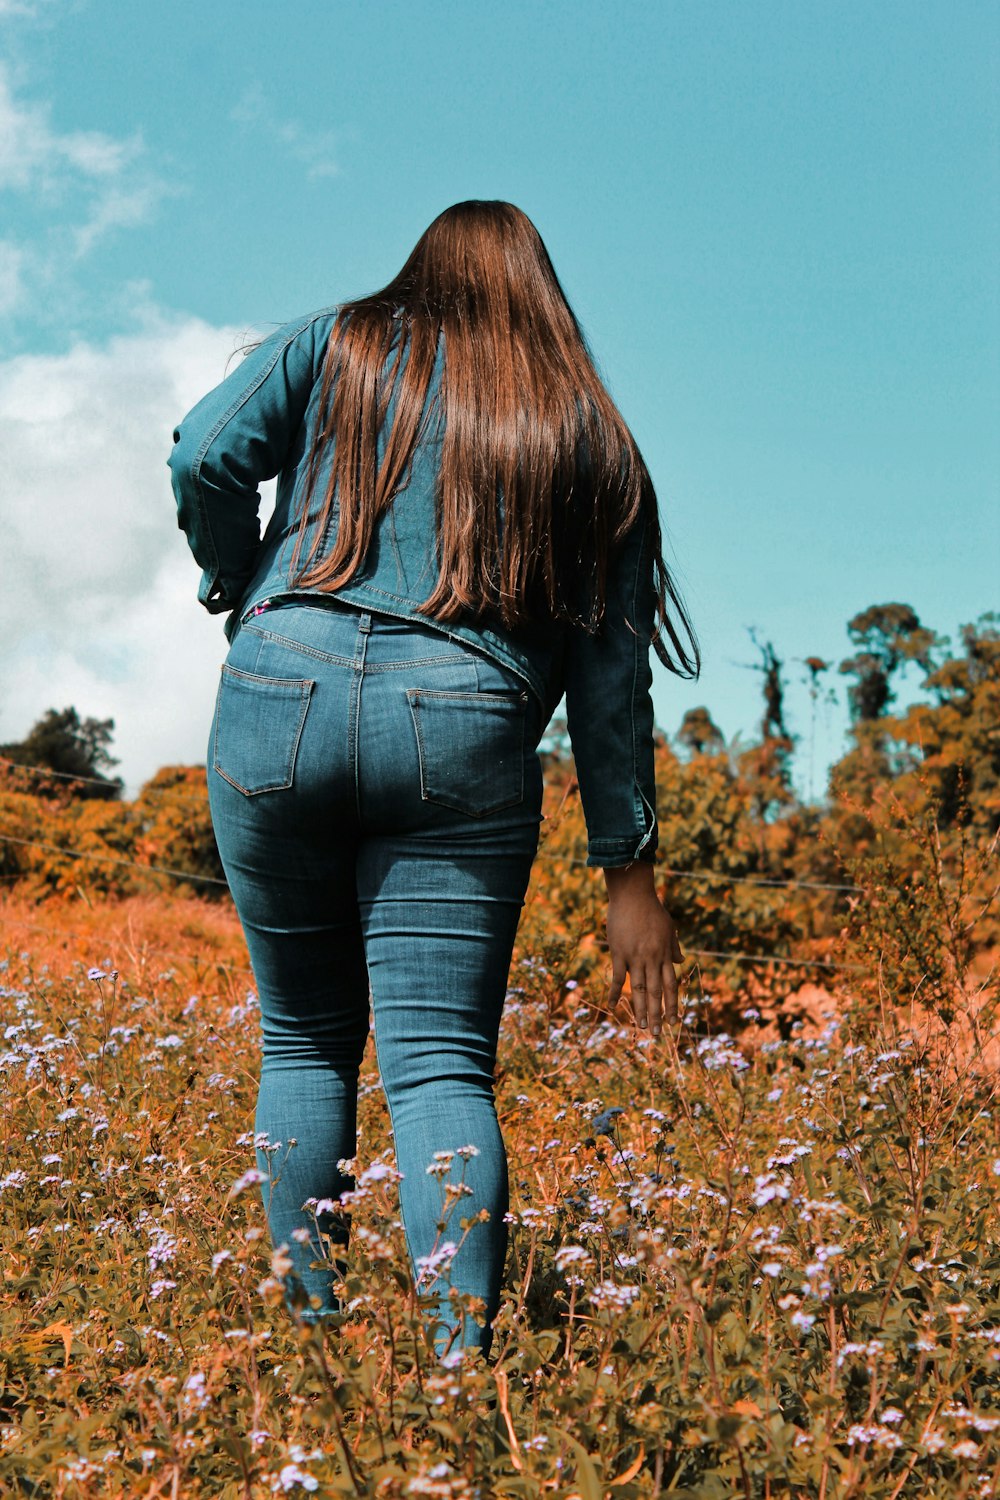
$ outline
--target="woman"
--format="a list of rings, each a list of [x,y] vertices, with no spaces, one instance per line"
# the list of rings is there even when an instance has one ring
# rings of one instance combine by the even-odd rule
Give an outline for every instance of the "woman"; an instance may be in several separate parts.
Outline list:
[[[427,229],[398,275],[383,290],[280,327],[180,423],[169,462],[181,525],[204,572],[198,597],[210,612],[228,612],[228,640],[207,756],[211,812],[223,864],[248,943],[262,1012],[263,1060],[255,1124],[270,1236],[292,1259],[285,1302],[311,1321],[337,1309],[333,1269],[309,1266],[329,1244],[346,1244],[350,1218],[336,1200],[356,1184],[337,1164],[355,1156],[357,1080],[373,1007],[377,1061],[391,1116],[406,1240],[415,1278],[439,1292],[435,1345],[490,1349],[507,1248],[508,1170],[492,1093],[497,1041],[514,939],[538,838],[543,785],[536,746],[563,694],[588,832],[588,865],[605,871],[614,1005],[629,975],[635,1022],[655,1035],[677,1016],[677,937],[652,883],[657,838],[649,645],[677,673],[699,674],[699,646],[663,562],[655,496],[636,444],[596,372],[540,237],[525,215],[505,202],[465,201],[445,211]],[[449,1284],[484,1300],[486,1325],[462,1316],[448,1296]],[[278,475],[276,510],[261,540],[257,485]],[[667,596],[677,607],[694,651],[687,655],[667,617]],[[449,1184],[456,1185],[446,1243],[437,1228]],[[480,1215],[464,1236],[454,1226]]]

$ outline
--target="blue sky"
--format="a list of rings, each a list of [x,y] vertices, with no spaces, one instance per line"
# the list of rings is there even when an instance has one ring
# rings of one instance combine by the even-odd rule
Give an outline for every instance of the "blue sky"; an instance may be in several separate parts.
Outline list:
[[[202,760],[224,637],[195,601],[198,573],[175,526],[165,459],[173,423],[221,374],[243,336],[387,281],[435,213],[465,196],[509,198],[533,217],[657,485],[671,564],[703,642],[703,676],[689,684],[655,667],[656,719],[671,734],[688,708],[705,702],[726,736],[753,735],[762,707],[751,627],[785,660],[789,727],[802,736],[795,773],[801,790],[821,792],[827,764],[844,749],[846,620],[873,602],[903,601],[945,635],[1000,604],[999,8],[994,3],[721,3],[437,3],[230,3],[124,7],[109,0],[0,0],[0,500],[9,534],[0,622],[9,651],[0,740],[17,738],[49,705],[111,716],[129,790],[162,763]],[[811,709],[801,659],[824,657],[836,701],[819,706],[810,768]]]

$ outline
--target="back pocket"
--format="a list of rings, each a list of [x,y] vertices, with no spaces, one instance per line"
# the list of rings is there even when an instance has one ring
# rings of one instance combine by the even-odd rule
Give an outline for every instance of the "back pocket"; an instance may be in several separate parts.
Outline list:
[[[292,786],[295,761],[314,683],[311,679],[281,679],[258,676],[227,665],[223,665],[216,710],[213,755],[214,770],[247,797]]]
[[[480,818],[522,801],[524,791],[524,751],[527,692],[493,693],[444,691],[412,688],[406,690],[418,746],[422,799]]]

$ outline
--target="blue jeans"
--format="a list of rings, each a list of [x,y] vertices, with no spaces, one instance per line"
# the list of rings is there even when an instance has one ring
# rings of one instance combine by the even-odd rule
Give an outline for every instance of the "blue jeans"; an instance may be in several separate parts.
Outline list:
[[[293,602],[271,607],[238,630],[222,672],[208,754],[210,805],[219,850],[247,942],[260,1003],[263,1055],[255,1127],[278,1152],[256,1148],[272,1245],[286,1244],[293,1267],[286,1280],[286,1305],[317,1294],[321,1306],[301,1314],[310,1322],[338,1309],[333,1268],[309,1268],[323,1250],[317,1228],[341,1246],[349,1240],[349,1213],[303,1210],[307,1198],[334,1200],[357,1183],[336,1164],[355,1157],[358,1077],[373,1012],[376,1058],[392,1124],[402,1219],[413,1276],[421,1290],[437,1292],[435,1347],[473,1345],[489,1354],[507,1250],[508,1167],[493,1094],[498,1035],[514,941],[541,821],[541,704],[514,672],[440,631],[345,604]],[[445,1273],[433,1280],[434,1254],[459,1244],[451,1262],[450,1285],[485,1300],[486,1327],[455,1313]],[[473,1192],[459,1197],[443,1235],[439,1229],[445,1185],[462,1180]],[[488,1216],[463,1235],[458,1221],[486,1209]],[[295,1229],[311,1231],[311,1244],[292,1238]]]

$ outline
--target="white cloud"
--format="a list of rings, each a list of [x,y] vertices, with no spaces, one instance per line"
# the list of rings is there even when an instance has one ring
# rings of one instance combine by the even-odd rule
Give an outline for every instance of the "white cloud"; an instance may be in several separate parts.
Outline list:
[[[289,156],[304,167],[309,179],[339,175],[338,138],[336,133],[327,129],[314,129],[295,119],[281,120],[276,116],[259,83],[248,87],[230,113],[230,119],[244,127],[267,135],[272,142],[276,142],[285,148]]]
[[[52,0],[0,0],[0,19],[9,18],[36,18]]]
[[[73,242],[77,257],[85,256],[110,229],[134,227],[147,221],[165,191],[159,183],[145,182],[125,188],[116,184],[97,198],[93,205],[88,219],[73,231]]]
[[[99,131],[61,131],[53,125],[50,104],[24,98],[12,79],[11,70],[0,61],[0,193],[13,200],[3,205],[7,234],[0,257],[0,314],[21,313],[31,301],[43,308],[73,295],[69,280],[72,264],[90,253],[111,231],[149,221],[162,198],[173,189],[151,169],[140,135],[120,139]],[[28,205],[27,228],[16,234],[18,198]]]
[[[50,123],[50,107],[44,103],[19,101],[15,96],[7,69],[0,64],[0,188],[51,190],[59,185],[68,170],[72,176],[96,180],[115,180],[143,151],[139,137],[120,140],[95,131],[59,133]]]
[[[0,188],[26,189],[30,185],[33,172],[47,153],[47,143],[50,138],[44,107],[20,104],[14,98],[6,66],[0,65]]]
[[[277,138],[288,150],[291,156],[305,167],[307,178],[329,177],[339,175],[340,168],[336,153],[336,138],[332,132],[324,131],[314,134],[295,120],[280,125],[276,131]]]
[[[20,247],[8,240],[0,240],[0,315],[8,314],[16,308],[22,300],[24,292],[23,278],[24,255]]]
[[[142,326],[103,345],[80,343],[62,355],[22,355],[0,364],[0,445],[5,459],[0,505],[8,566],[0,606],[0,632],[8,662],[18,662],[0,705],[0,740],[16,740],[50,707],[76,706],[83,716],[115,717],[114,749],[129,791],[167,762],[203,762],[220,663],[227,649],[220,616],[209,616],[195,599],[200,575],[178,526],[166,463],[174,424],[225,372],[234,350],[247,339],[246,329],[214,328],[193,318],[172,321],[148,310]]]

